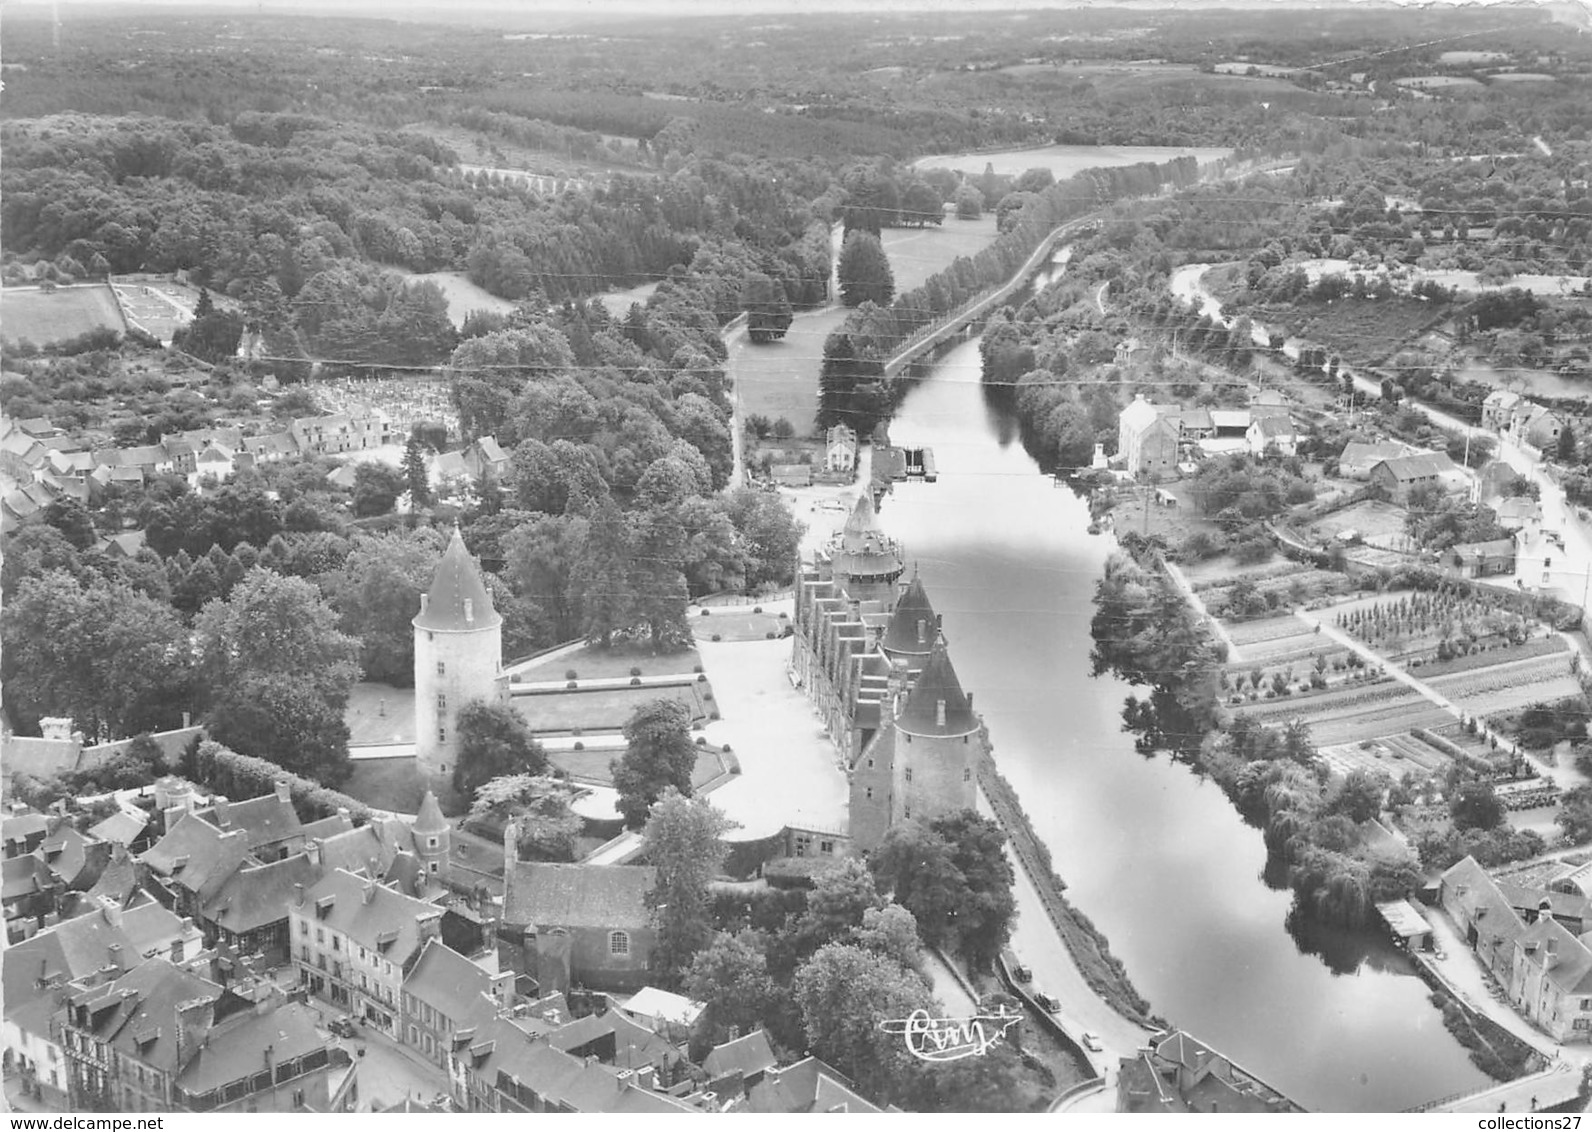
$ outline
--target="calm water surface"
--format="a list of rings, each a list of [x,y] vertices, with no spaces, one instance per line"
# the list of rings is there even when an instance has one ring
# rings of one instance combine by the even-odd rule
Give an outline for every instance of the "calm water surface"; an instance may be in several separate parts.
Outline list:
[[[1216,1047],[1312,1110],[1398,1110],[1487,1083],[1446,1029],[1401,955],[1377,937],[1324,934],[1300,943],[1286,926],[1290,896],[1265,886],[1262,835],[1242,822],[1219,788],[1164,756],[1142,757],[1121,729],[1119,713],[1128,685],[1089,675],[1091,598],[1111,540],[1089,534],[1085,502],[1040,473],[1017,439],[1015,423],[984,401],[976,340],[947,353],[930,378],[910,393],[891,427],[893,440],[932,446],[941,475],[938,484],[899,484],[881,508],[884,523],[916,562],[944,624],[958,672],[990,726],[998,761],[1051,850],[1070,897],[1101,929],[1156,1012]]]

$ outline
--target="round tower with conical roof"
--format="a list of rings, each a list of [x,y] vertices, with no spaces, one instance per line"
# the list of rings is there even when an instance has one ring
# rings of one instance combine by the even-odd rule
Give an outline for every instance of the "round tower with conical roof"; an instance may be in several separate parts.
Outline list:
[[[865,491],[830,548],[832,575],[838,587],[850,599],[856,601],[878,600],[886,610],[893,608],[897,583],[904,572],[904,565],[899,544],[886,536],[881,526],[870,494]]]
[[[940,623],[920,579],[915,575],[899,598],[880,642],[881,647],[893,663],[904,666],[912,674],[922,670],[940,637]]]
[[[416,854],[427,878],[446,882],[450,874],[451,829],[442,813],[435,795],[429,788],[425,793],[411,829]]]
[[[465,703],[478,699],[492,701],[498,697],[502,655],[501,622],[479,570],[456,527],[427,593],[422,595],[420,612],[414,619],[416,753],[425,767],[436,767],[439,774],[450,775],[458,754],[457,715]]]
[[[962,690],[942,638],[933,647],[923,668],[905,695],[894,718],[893,798],[892,815],[895,820],[929,820],[976,807],[976,772],[984,744],[979,720],[972,710],[972,697]]]

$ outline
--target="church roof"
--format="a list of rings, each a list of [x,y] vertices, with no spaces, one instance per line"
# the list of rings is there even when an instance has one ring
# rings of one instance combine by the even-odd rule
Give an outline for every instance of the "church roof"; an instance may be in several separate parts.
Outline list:
[[[938,636],[936,615],[919,578],[915,576],[899,600],[887,628],[882,643],[886,653],[927,656]]]
[[[870,493],[863,492],[834,544],[833,563],[836,573],[851,575],[899,574],[903,567],[898,546],[883,533]]]
[[[923,736],[960,736],[976,731],[978,723],[967,697],[961,688],[943,641],[936,644],[923,670],[907,695],[905,706],[896,720],[897,727],[906,733]],[[940,717],[939,705],[944,702],[943,723]]]
[[[493,628],[502,622],[495,610],[479,569],[466,548],[459,530],[455,528],[452,538],[437,568],[431,588],[419,614],[412,622],[416,627],[433,630],[456,631]]]
[[[442,832],[449,828],[441,811],[434,793],[428,789],[425,794],[412,828],[416,834],[428,834]]]

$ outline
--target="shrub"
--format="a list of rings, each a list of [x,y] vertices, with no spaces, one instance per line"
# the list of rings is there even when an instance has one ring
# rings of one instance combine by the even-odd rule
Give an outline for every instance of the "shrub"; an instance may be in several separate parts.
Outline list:
[[[702,608],[700,611],[700,617],[708,617],[710,614],[710,610],[706,608]]]
[[[699,663],[693,665],[692,671],[696,673],[703,673],[703,666]]]
[[[711,702],[714,698],[711,691],[703,691],[702,697],[705,702]]]
[[[728,743],[726,743],[721,746],[721,751],[724,753],[731,753],[731,745]]]
[[[578,672],[574,669],[567,669],[564,674],[566,680],[572,681],[578,679]]]
[[[629,675],[633,677],[638,677],[642,675],[642,669],[638,666],[632,666],[629,671]]]
[[[712,711],[711,710],[709,718],[714,721],[720,720],[720,713],[716,709]]]
[[[581,751],[585,750],[583,741],[577,740],[573,745],[573,750],[577,751]]]
[[[642,682],[641,678],[638,676],[632,676],[629,681],[629,686],[641,686]]]
[[[789,613],[783,611],[778,614],[778,618],[784,620],[789,619],[790,616]]]
[[[719,642],[723,639],[720,634],[714,633],[710,639],[714,642]]]
[[[756,614],[761,614],[763,610],[762,606],[758,605],[753,607],[752,613]]]
[[[772,630],[765,631],[765,639],[773,640],[777,638],[776,632]]]
[[[697,736],[695,740],[695,745],[700,748],[706,746],[706,741],[704,736]]]
[[[706,682],[706,678],[705,673],[700,672],[700,666],[698,666],[698,671],[697,678],[696,682]]]
[[[577,681],[573,680],[569,680],[566,684],[566,689],[576,689],[578,685]]]

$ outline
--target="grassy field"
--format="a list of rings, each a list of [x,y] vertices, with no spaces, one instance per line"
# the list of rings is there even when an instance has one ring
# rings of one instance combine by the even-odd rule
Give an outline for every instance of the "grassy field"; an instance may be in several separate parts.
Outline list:
[[[514,696],[511,704],[527,721],[533,731],[540,733],[566,733],[578,729],[585,731],[619,731],[637,707],[661,699],[671,699],[683,703],[697,721],[706,718],[713,709],[706,683],[670,687],[632,687]]]
[[[594,645],[586,645],[571,653],[548,659],[520,673],[522,683],[567,679],[565,673],[573,669],[581,680],[627,677],[633,675],[631,668],[639,668],[642,676],[659,676],[691,674],[698,669],[701,659],[694,649],[659,655],[645,650],[632,651],[621,648],[603,649]]]
[[[109,288],[102,284],[80,284],[48,292],[37,289],[0,288],[0,333],[13,342],[24,340],[42,346],[68,339],[102,328],[109,328],[123,334],[126,326]]]
[[[513,309],[515,303],[492,294],[474,283],[463,272],[434,272],[421,274],[393,271],[411,282],[429,281],[435,283],[440,287],[448,301],[449,318],[456,327],[461,327],[468,314],[474,311],[487,311],[495,313],[507,313]]]
[[[1297,313],[1305,317],[1290,327],[1298,336],[1326,347],[1353,367],[1379,364],[1448,315],[1448,308],[1414,299],[1394,298],[1379,300],[1346,298],[1325,306],[1300,307]]]
[[[549,761],[555,767],[563,770],[576,780],[606,786],[613,786],[610,764],[622,754],[613,750],[599,751],[595,750],[569,751],[549,751]],[[695,791],[724,772],[724,765],[718,753],[704,748],[699,748],[692,776],[692,786]]]
[[[722,608],[715,610],[707,617],[692,618],[692,630],[698,641],[711,642],[716,635],[723,641],[746,641],[767,639],[770,632],[779,637],[791,622],[788,617],[783,619],[773,613],[754,613],[752,606]]]

